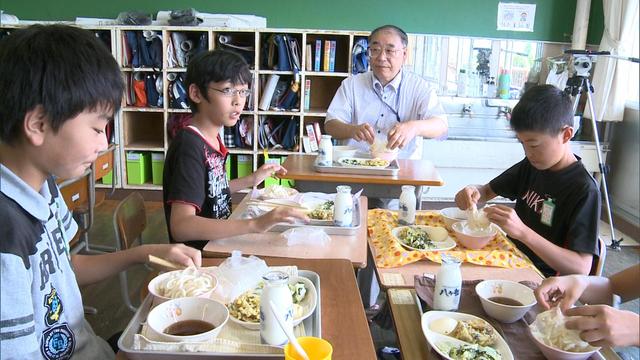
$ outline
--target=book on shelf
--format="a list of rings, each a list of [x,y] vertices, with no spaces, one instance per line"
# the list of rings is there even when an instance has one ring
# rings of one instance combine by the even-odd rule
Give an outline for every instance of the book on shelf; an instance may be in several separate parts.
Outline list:
[[[322,46],[322,40],[318,39],[315,42],[314,63],[314,71],[320,72],[319,71],[321,70],[321,66]]]
[[[311,83],[311,79],[307,79],[309,78],[305,79],[304,96],[304,108],[305,110],[309,110],[310,106],[310,95]]]
[[[322,134],[319,123],[318,122],[314,122],[313,124],[314,128],[314,131],[316,139],[319,147],[321,141],[322,135]]]
[[[316,151],[317,151],[317,143],[315,150],[312,149],[311,144],[315,144],[315,142],[310,140],[308,136],[304,136],[302,137],[303,151],[306,153],[312,153]]]
[[[335,70],[335,66],[336,46],[336,41],[331,39],[330,44],[329,64],[329,70],[330,72],[334,72]]]
[[[324,43],[323,65],[323,71],[328,73],[329,69],[330,52],[331,46],[331,40],[325,40]]]
[[[270,74],[264,87],[262,95],[258,108],[265,111],[269,110],[272,98],[280,77],[276,74]]]
[[[307,124],[306,127],[307,134],[309,141],[309,149],[313,152],[317,151],[318,149],[318,140],[316,137],[315,129],[313,124]]]
[[[306,48],[305,66],[305,70],[308,71],[313,71],[313,67],[312,50],[312,45],[307,43]]]

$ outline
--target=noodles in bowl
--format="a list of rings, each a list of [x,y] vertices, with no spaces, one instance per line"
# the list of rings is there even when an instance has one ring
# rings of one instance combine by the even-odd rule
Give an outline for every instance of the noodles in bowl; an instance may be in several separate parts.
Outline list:
[[[171,299],[186,297],[201,297],[208,298],[217,287],[217,278],[213,275],[205,271],[191,267],[184,270],[178,270],[162,274],[154,278],[148,285],[149,292],[159,299],[163,301]]]

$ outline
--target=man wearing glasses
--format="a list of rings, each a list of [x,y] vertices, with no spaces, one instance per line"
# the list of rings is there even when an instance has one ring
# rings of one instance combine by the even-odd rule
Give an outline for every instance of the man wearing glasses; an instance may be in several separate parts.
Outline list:
[[[422,138],[435,138],[444,135],[448,128],[447,120],[443,109],[438,100],[435,90],[421,76],[402,69],[407,56],[408,35],[401,29],[393,25],[385,25],[374,29],[369,38],[369,47],[367,51],[372,71],[349,77],[342,82],[329,107],[325,122],[325,130],[335,138],[341,140],[347,140],[347,144],[368,152],[377,135],[387,140],[387,149],[399,149],[399,158],[418,159],[422,157]]]

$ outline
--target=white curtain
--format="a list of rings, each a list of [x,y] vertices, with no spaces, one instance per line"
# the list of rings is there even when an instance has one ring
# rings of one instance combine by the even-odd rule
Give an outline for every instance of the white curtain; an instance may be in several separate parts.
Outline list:
[[[625,89],[631,64],[627,61],[601,56],[596,58],[596,63],[592,83],[595,89],[593,96],[594,110],[596,114],[596,119],[600,121],[621,121],[623,117],[626,94]],[[604,16],[604,30],[602,39],[600,44],[599,51],[610,51],[612,55],[625,56],[631,56],[634,32],[638,30],[638,20],[639,0],[603,0]],[[585,117],[592,118],[588,105],[585,112]],[[631,79],[631,81],[638,81],[638,79]]]

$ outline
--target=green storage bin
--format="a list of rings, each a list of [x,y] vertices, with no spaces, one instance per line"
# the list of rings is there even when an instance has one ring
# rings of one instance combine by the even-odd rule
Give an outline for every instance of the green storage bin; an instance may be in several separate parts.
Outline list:
[[[163,181],[164,156],[164,153],[155,152],[151,154],[152,164],[152,183],[155,185],[162,185]]]
[[[151,154],[147,152],[128,152],[127,155],[126,165],[127,169],[127,183],[133,185],[139,185],[147,183],[150,179],[151,171]]]
[[[252,171],[252,157],[249,155],[238,155],[237,158],[237,177],[239,178],[251,175]]]
[[[113,169],[106,174],[106,175],[101,178],[102,182],[102,184],[106,184],[111,185],[113,182]]]
[[[230,155],[226,157],[225,162],[225,173],[227,181],[230,181],[231,179],[231,164],[232,162],[231,157]]]

